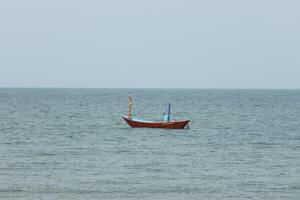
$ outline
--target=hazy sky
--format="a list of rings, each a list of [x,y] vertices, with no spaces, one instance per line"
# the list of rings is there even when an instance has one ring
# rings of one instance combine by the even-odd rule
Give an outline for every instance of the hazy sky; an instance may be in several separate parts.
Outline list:
[[[300,0],[218,0],[151,0],[146,1],[140,0],[74,1],[59,0],[43,1],[23,0],[17,1],[9,0],[0,2],[0,87],[132,87],[136,88],[145,87],[159,88],[164,87],[180,88],[184,87],[191,88],[300,88]]]

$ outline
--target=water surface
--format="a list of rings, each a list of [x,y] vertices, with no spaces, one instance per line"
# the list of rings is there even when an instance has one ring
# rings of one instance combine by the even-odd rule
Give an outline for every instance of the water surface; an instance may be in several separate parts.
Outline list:
[[[300,90],[212,90],[124,89],[0,89],[0,199],[60,199],[64,200],[85,199],[300,199]],[[120,117],[127,112],[127,94],[132,95],[134,102],[134,116],[147,119],[161,119],[165,103],[172,102],[172,114],[176,119],[187,118],[191,120],[191,130],[131,129]]]

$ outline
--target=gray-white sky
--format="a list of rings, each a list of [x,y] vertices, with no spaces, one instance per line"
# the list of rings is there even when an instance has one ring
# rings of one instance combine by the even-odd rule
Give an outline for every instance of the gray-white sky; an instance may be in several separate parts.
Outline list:
[[[0,2],[0,87],[132,87],[136,88],[145,87],[160,88],[164,87],[179,88],[185,87],[192,88],[300,88],[300,0],[295,0],[216,0],[111,0],[106,1],[96,0],[92,1],[58,0],[45,1],[37,0],[10,0]]]

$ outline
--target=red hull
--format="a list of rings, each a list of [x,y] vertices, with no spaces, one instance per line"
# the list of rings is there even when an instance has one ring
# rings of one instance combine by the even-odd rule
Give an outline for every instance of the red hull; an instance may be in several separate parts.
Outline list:
[[[191,121],[187,120],[176,121],[164,122],[162,121],[158,122],[151,122],[137,121],[127,117],[123,116],[123,119],[133,128],[154,128],[171,129],[181,129],[185,128],[185,126]]]

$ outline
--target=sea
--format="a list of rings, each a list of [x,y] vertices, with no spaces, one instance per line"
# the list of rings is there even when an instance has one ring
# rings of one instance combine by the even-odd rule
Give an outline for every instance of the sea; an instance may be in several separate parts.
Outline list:
[[[257,90],[221,89],[81,89],[1,88],[0,93],[0,199],[11,200],[28,200],[43,199],[47,200],[106,199],[112,200],[127,199],[163,199],[167,200],[186,199],[220,199],[224,200],[249,199],[296,200],[300,199],[300,90],[273,90],[261,89]],[[167,103],[171,103],[171,119],[191,119],[190,128],[181,130],[153,129],[144,128],[138,129],[130,128],[121,117],[128,112],[128,95],[133,98],[133,115],[138,118],[150,120],[161,120]]]

